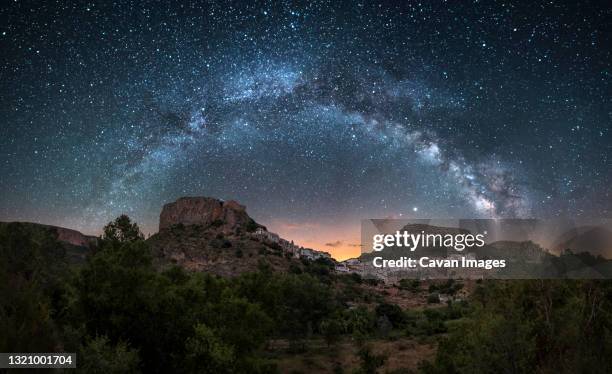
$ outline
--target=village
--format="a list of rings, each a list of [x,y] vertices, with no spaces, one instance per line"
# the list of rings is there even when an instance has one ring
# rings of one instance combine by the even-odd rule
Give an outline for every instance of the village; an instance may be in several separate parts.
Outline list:
[[[326,259],[334,264],[334,271],[340,274],[344,273],[347,274],[354,273],[366,278],[373,278],[388,284],[398,283],[401,279],[428,279],[467,278],[482,279],[485,275],[481,268],[479,271],[469,267],[465,268],[461,267],[453,268],[435,267],[431,268],[427,267],[415,267],[413,268],[405,267],[394,269],[382,267],[377,267],[370,261],[363,260],[360,258],[351,258],[341,261],[334,260],[329,253],[297,245],[292,241],[281,238],[278,234],[268,231],[263,227],[259,227],[251,234],[257,239],[279,247],[285,253],[289,254],[294,258],[311,260]],[[476,261],[475,253],[464,253],[460,255],[450,250],[446,258],[448,262],[471,262]]]
[[[388,279],[388,273],[384,272],[379,272],[371,273],[371,269],[363,262],[357,258],[353,258],[342,261],[335,261],[328,252],[321,251],[296,245],[293,241],[289,241],[280,237],[278,234],[268,231],[262,227],[258,227],[253,234],[257,239],[278,245],[285,253],[289,253],[295,258],[302,258],[314,261],[322,258],[334,262],[334,270],[338,273],[356,273],[363,276],[369,275],[371,277],[375,277],[387,281]]]
[[[295,245],[293,241],[289,241],[280,237],[278,234],[268,231],[262,227],[258,227],[253,234],[254,237],[262,241],[266,241],[278,245],[283,251],[283,252],[291,254],[295,258],[303,258],[314,261],[320,258],[324,258],[333,261],[329,253]]]

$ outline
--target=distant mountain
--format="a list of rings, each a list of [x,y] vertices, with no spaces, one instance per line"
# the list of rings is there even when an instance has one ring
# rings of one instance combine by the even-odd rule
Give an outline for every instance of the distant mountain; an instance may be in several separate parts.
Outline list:
[[[507,241],[498,241],[488,244],[481,248],[477,248],[472,251],[480,257],[505,258],[514,261],[539,262],[543,261],[549,254],[539,245],[531,241]]]
[[[587,226],[583,226],[569,230],[560,236],[555,242],[552,249],[555,253],[561,254],[568,249],[575,253],[588,252],[594,256],[601,256],[608,259],[612,259],[612,232],[606,228],[602,227]]]
[[[14,222],[25,226],[45,228],[55,233],[56,233],[58,241],[70,244],[74,246],[85,247],[89,247],[93,244],[95,244],[97,240],[97,236],[86,235],[76,230],[57,226],[36,223],[26,222]],[[0,221],[0,224],[9,224],[10,222],[5,223]]]
[[[90,251],[97,242],[98,238],[94,236],[86,235],[76,230],[62,227],[36,223],[26,222],[0,222],[1,226],[17,225],[25,229],[33,234],[39,231],[43,231],[50,232],[59,242],[63,244],[66,251],[66,259],[70,262],[83,262]]]
[[[458,251],[451,247],[436,247],[418,248],[413,252],[404,247],[394,247],[386,248],[382,251],[362,254],[359,259],[363,264],[365,273],[373,274],[384,279],[390,279],[406,277],[435,278],[453,277],[458,278],[470,278],[491,277],[520,279],[529,278],[551,278],[595,274],[597,279],[601,277],[601,271],[593,270],[595,266],[601,267],[600,263],[573,256],[567,256],[561,259],[548,253],[536,243],[529,241],[498,241],[479,247],[473,246],[462,251]],[[397,259],[402,256],[417,258],[423,256],[431,258],[457,258],[463,256],[478,260],[505,260],[508,267],[485,271],[479,269],[461,268],[452,269],[436,268],[419,269],[375,268],[371,265],[374,257],[381,257],[385,259]],[[405,230],[410,233],[420,233],[442,235],[464,235],[472,233],[463,228],[443,227],[424,224],[412,224],[404,227],[400,231]]]

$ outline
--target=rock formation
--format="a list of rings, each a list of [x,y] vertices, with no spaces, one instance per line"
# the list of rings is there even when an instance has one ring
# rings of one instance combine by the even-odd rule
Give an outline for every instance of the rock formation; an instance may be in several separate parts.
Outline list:
[[[183,197],[172,203],[165,204],[160,215],[159,229],[160,231],[168,229],[175,225],[199,225],[209,227],[216,227],[225,232],[233,232],[239,229],[250,231],[254,230],[258,225],[250,218],[246,212],[246,207],[232,200],[227,202],[213,198],[205,197]]]
[[[55,230],[58,236],[57,239],[58,241],[68,243],[76,246],[83,247],[89,247],[97,242],[97,237],[93,236],[85,235],[78,231],[71,229],[61,227],[53,226],[47,226],[54,230]]]

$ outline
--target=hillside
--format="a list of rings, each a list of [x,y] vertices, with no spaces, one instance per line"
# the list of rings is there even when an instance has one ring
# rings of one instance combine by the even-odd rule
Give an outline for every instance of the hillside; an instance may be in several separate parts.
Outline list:
[[[41,237],[49,234],[59,242],[63,251],[62,255],[68,263],[83,263],[91,249],[97,244],[97,237],[85,235],[76,230],[56,226],[27,222],[0,222],[0,229],[12,231],[18,230],[29,238]]]
[[[274,271],[287,272],[291,266],[300,268],[303,264],[300,258],[307,258],[313,260],[319,257],[325,257],[331,260],[328,254],[299,246],[272,233],[249,216],[245,206],[235,201],[225,201],[208,197],[183,197],[173,202],[165,204],[160,215],[159,232],[147,239],[158,266],[165,267],[175,264],[192,271],[203,271],[223,276],[235,276],[243,273],[255,271],[262,265],[270,266]]]
[[[557,239],[552,249],[556,253],[562,253],[569,249],[575,253],[584,252],[588,252],[595,256],[601,256],[608,259],[612,259],[612,232],[604,227],[583,226],[575,228],[566,232]]]
[[[249,233],[231,232],[224,232],[215,226],[189,225],[176,225],[151,236],[147,241],[156,259],[157,264],[163,267],[173,263],[193,271],[203,271],[223,276],[235,276],[242,273],[256,271],[261,262],[268,264],[276,271],[287,271],[292,264],[299,265],[299,260],[294,259],[283,252],[280,246],[260,240]]]
[[[91,251],[82,246],[87,261],[72,267],[66,260],[66,239],[79,236],[60,236],[57,228],[27,223],[0,224],[0,251],[5,262],[0,262],[0,330],[0,348],[6,352],[52,352],[57,349],[78,353],[82,372],[291,373],[382,372],[468,372],[477,365],[487,364],[481,372],[497,372],[496,361],[485,359],[502,351],[522,359],[527,368],[553,367],[569,354],[573,358],[554,372],[574,372],[588,364],[607,369],[605,360],[593,361],[593,357],[609,357],[609,282],[575,281],[473,281],[400,279],[395,285],[355,274],[333,272],[333,263],[321,257],[314,262],[295,257],[311,250],[300,248],[251,222],[244,208],[242,220],[222,220],[214,215],[232,214],[233,204],[212,202],[215,214],[204,208],[194,215],[189,202],[182,200],[180,209],[174,208],[168,225],[145,241],[137,225],[124,215],[104,227],[105,236]],[[582,264],[602,265],[593,257],[565,255],[555,259],[564,272],[586,274]],[[533,243],[523,242],[517,247],[521,255],[540,252]],[[540,349],[534,336],[553,345],[554,350]],[[498,241],[493,247],[513,249],[518,244]],[[539,356],[526,355],[516,347],[525,346]],[[556,344],[558,334],[570,336]],[[568,339],[585,343],[567,346]],[[581,356],[589,358],[587,363],[580,363]],[[524,318],[533,321],[525,327]]]

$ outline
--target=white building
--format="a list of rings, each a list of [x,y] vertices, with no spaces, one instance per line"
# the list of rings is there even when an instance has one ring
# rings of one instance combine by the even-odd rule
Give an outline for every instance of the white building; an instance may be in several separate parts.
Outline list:
[[[319,258],[324,258],[331,259],[331,255],[326,252],[317,251],[313,249],[301,247],[292,242],[282,238],[277,234],[268,231],[262,227],[258,227],[252,235],[260,240],[272,242],[278,244],[284,252],[292,254],[294,258],[304,257],[310,260],[315,260]]]
[[[254,236],[260,239],[261,240],[267,240],[275,243],[279,243],[280,239],[279,235],[268,231],[262,227],[258,227],[254,232]]]
[[[331,255],[330,254],[326,252],[318,251],[314,250],[314,257],[315,259],[322,258],[331,259]]]
[[[310,260],[314,260],[315,258],[314,252],[312,249],[306,248],[300,248],[300,257],[306,258]]]
[[[347,273],[350,271],[346,264],[342,262],[341,262],[335,265],[335,271],[340,272]]]

